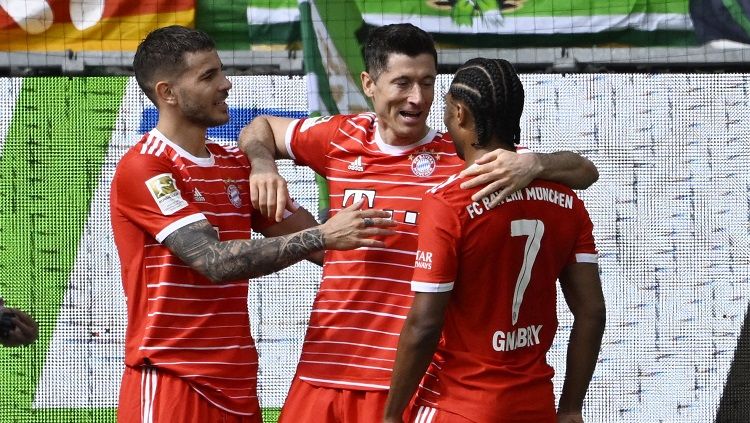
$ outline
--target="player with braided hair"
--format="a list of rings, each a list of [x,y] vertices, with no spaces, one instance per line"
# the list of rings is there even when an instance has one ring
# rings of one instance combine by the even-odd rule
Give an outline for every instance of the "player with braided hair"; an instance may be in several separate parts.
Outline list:
[[[387,423],[402,422],[402,413],[417,390],[409,421],[422,423],[581,422],[583,401],[595,367],[605,323],[605,307],[599,276],[592,224],[582,201],[567,186],[538,179],[494,206],[491,201],[497,192],[473,201],[477,189],[464,190],[459,187],[465,178],[457,174],[427,192],[422,200],[422,218],[431,224],[419,226],[415,270],[410,284],[416,295],[400,335],[384,418]],[[519,139],[524,97],[522,83],[509,61],[478,58],[466,62],[456,73],[446,97],[445,121],[459,155],[468,166],[479,156],[498,149],[514,151]],[[575,319],[569,343],[565,381],[556,414],[552,382],[553,370],[546,362],[546,354],[552,344],[558,324],[556,313],[556,283],[557,279]]]

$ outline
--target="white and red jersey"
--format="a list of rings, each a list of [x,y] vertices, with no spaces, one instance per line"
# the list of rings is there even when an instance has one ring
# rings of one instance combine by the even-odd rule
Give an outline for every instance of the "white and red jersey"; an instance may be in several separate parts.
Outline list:
[[[371,390],[388,389],[399,335],[413,298],[410,286],[417,244],[417,225],[421,223],[422,197],[424,192],[462,168],[463,162],[457,158],[452,141],[431,129],[421,140],[411,145],[400,147],[385,144],[377,132],[377,123],[374,113],[342,115],[306,119],[291,123],[286,136],[287,150],[297,163],[308,166],[328,179],[331,215],[361,199],[365,200],[364,208],[388,209],[397,223],[397,234],[385,238],[386,248],[362,248],[351,251],[326,251],[321,285],[315,300],[297,372],[301,379],[317,385],[346,389]]]
[[[196,221],[207,219],[217,232],[220,240],[249,239],[251,235],[251,222],[262,228],[269,224],[267,220],[256,220],[250,204],[248,182],[249,162],[237,148],[229,149],[207,141],[208,158],[195,157],[167,139],[156,130],[152,130],[124,155],[118,165],[111,188],[111,217],[115,240],[121,262],[123,285],[127,301],[128,318],[125,363],[129,367],[154,366],[160,371],[180,377],[213,404],[232,413],[249,415],[260,412],[256,393],[257,353],[250,332],[247,305],[248,280],[216,284],[188,267],[161,242],[174,231]]]
[[[579,262],[597,263],[597,254],[592,233],[593,226],[583,203],[570,188],[556,183],[538,180],[510,196],[494,209],[489,208],[489,197],[474,203],[470,196],[480,189],[462,190],[459,186],[463,179],[452,177],[426,194],[423,201],[418,249],[411,288],[418,292],[452,292],[439,345],[417,394],[416,404],[446,410],[477,422],[518,421],[555,421],[555,405],[552,382],[553,370],[546,362],[546,354],[552,344],[558,325],[556,313],[556,282],[561,271],[569,264]]]

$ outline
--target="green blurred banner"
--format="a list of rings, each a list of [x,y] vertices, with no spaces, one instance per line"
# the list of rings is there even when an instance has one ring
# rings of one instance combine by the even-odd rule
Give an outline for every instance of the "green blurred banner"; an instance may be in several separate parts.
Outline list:
[[[507,47],[512,48],[554,46],[595,46],[600,45],[653,46],[696,45],[696,40],[690,15],[688,0],[668,1],[629,0],[614,2],[603,2],[595,0],[407,0],[399,1],[348,0],[359,10],[365,27],[400,22],[411,22],[431,33],[443,47]],[[299,29],[300,15],[296,1],[248,0],[247,17],[250,41],[254,46],[283,45],[295,47],[301,39]],[[343,3],[338,0],[323,0],[313,2],[319,7],[324,7],[326,3]]]

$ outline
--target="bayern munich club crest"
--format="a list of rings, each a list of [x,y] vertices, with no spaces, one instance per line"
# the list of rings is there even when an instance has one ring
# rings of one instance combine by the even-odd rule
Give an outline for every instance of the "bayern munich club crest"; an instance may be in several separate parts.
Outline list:
[[[414,154],[409,156],[411,163],[411,169],[414,175],[421,177],[424,177],[432,175],[436,168],[436,163],[439,158],[439,154],[431,150],[429,151],[424,149]]]
[[[226,192],[230,202],[237,208],[239,208],[242,206],[242,202],[239,189],[233,184],[229,184],[227,187]]]

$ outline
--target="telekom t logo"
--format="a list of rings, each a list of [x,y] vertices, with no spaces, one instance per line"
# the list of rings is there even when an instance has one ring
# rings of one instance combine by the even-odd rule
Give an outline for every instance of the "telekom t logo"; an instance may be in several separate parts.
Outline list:
[[[349,189],[345,189],[344,194],[343,203],[343,207],[347,207],[365,198],[367,200],[367,204],[370,208],[374,207],[374,201],[376,194],[376,190],[367,190]]]

